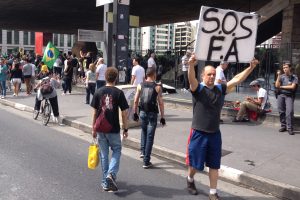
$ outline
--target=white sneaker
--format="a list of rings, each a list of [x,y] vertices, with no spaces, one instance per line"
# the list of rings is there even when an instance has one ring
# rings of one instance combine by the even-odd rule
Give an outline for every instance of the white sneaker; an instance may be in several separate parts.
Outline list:
[[[61,126],[65,125],[61,122],[63,121],[61,117],[57,116],[59,117],[55,117],[55,123],[56,123]]]
[[[55,116],[51,113],[51,115],[53,123],[56,123],[56,119],[57,120]]]

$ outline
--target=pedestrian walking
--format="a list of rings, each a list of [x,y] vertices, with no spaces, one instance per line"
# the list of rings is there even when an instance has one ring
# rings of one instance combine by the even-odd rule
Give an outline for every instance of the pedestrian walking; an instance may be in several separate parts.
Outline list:
[[[140,57],[137,56],[133,58],[133,66],[131,76],[131,84],[135,86],[136,86],[141,83],[144,82],[145,78],[145,72],[144,68],[140,65],[141,60]]]
[[[1,93],[1,99],[4,99],[6,96],[6,83],[8,72],[8,68],[6,64],[6,60],[3,58],[1,58],[0,63],[0,77]]]
[[[96,69],[95,64],[91,63],[89,67],[89,69],[86,73],[86,79],[85,83],[86,89],[86,104],[89,104],[90,102],[90,94],[94,95],[96,86],[96,71],[95,73]]]
[[[282,74],[281,75],[281,70],[278,70],[277,75],[278,76],[275,83],[275,87],[279,89],[278,93],[277,102],[278,110],[280,119],[281,127],[278,132],[283,132],[288,131],[289,135],[294,135],[293,128],[294,106],[294,101],[297,88],[298,84],[298,77],[294,74],[292,74],[291,69],[291,65],[288,63],[285,64],[283,64],[282,69],[284,73]]]
[[[97,64],[96,75],[96,79],[97,89],[98,89],[105,85],[106,84],[105,79],[105,73],[107,69],[107,65],[104,63],[104,59],[103,58],[99,58]]]
[[[15,63],[14,68],[11,72],[11,77],[10,77],[14,87],[14,91],[13,96],[18,96],[20,89],[20,85],[22,81],[23,75],[21,68],[20,70],[20,65],[19,63]]]
[[[72,90],[72,85],[73,71],[72,62],[70,58],[67,62],[67,66],[64,70],[64,75],[63,82],[64,80],[63,89],[63,94],[61,95],[65,95],[67,92],[68,90],[68,94],[71,94]]]
[[[138,121],[139,118],[137,113],[138,107],[140,111],[141,127],[142,128],[141,133],[141,152],[140,157],[143,158],[143,168],[147,169],[153,166],[151,162],[150,163],[151,158],[152,146],[153,146],[156,127],[157,125],[157,117],[160,109],[161,117],[160,122],[163,126],[165,125],[164,110],[164,105],[162,95],[162,86],[156,83],[156,72],[155,68],[148,68],[146,74],[147,78],[145,82],[140,83],[137,87],[137,90],[134,101],[134,120]]]
[[[22,71],[23,71],[24,80],[26,88],[26,94],[27,96],[31,94],[32,89],[31,86],[32,70],[32,65],[30,64],[28,59],[26,59],[28,58],[24,59],[24,63]]]
[[[254,59],[250,64],[250,66],[236,76],[226,84],[215,85],[216,69],[212,66],[206,66],[203,68],[202,75],[203,82],[199,83],[195,75],[195,71],[194,67],[197,62],[194,55],[192,55],[189,61],[188,77],[192,94],[193,106],[193,114],[192,125],[188,141],[186,163],[188,167],[187,186],[188,192],[193,195],[197,195],[198,193],[194,181],[194,176],[197,170],[201,172],[204,168],[204,163],[209,169],[209,179],[210,183],[209,200],[218,200],[220,199],[217,193],[218,170],[221,164],[221,160],[222,142],[220,128],[220,114],[222,107],[222,96],[229,92],[233,91],[236,85],[244,81],[257,65],[258,61]]]
[[[115,86],[118,76],[118,70],[114,67],[109,67],[105,74],[106,81],[106,85],[97,90],[94,95],[92,100],[91,105],[93,109],[92,122],[92,134],[95,139],[97,137],[100,149],[100,153],[102,170],[102,178],[101,185],[104,191],[117,191],[118,187],[116,181],[119,168],[121,153],[122,146],[121,141],[120,131],[119,112],[119,107],[121,111],[123,126],[123,130],[122,135],[125,139],[128,135],[127,111],[129,107],[123,91],[119,89]],[[101,111],[105,119],[107,127],[110,124],[111,130],[107,132],[97,132],[95,128],[96,120],[101,113]],[[109,161],[109,148],[112,150],[111,158]]]
[[[183,56],[181,60],[182,64],[183,81],[183,85],[182,90],[183,92],[187,92],[189,89],[188,72],[188,65],[189,67],[188,61],[191,56],[191,53],[193,53],[189,50],[187,50],[185,55]]]
[[[219,66],[217,66],[216,71],[215,85],[220,84],[225,84],[227,83],[226,76],[225,78],[224,72],[228,67],[229,63],[226,61],[221,61]],[[223,107],[225,99],[225,96],[221,96],[223,97],[222,100],[222,107]],[[220,119],[220,122],[223,123],[223,121],[224,120]]]
[[[157,65],[155,59],[155,54],[153,51],[150,55],[150,56],[147,62],[148,64],[148,68],[154,67],[153,68],[157,69]]]

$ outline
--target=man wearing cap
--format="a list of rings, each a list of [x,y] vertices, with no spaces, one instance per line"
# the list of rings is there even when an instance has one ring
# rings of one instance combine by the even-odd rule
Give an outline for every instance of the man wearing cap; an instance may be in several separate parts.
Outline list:
[[[260,82],[257,80],[255,80],[250,83],[250,87],[256,91],[257,93],[257,98],[247,97],[246,100],[241,103],[239,112],[238,113],[236,117],[233,121],[234,122],[245,122],[249,121],[248,117],[245,115],[247,114],[247,110],[254,111],[259,113],[260,112],[264,109],[267,98],[267,91],[263,88],[260,86]]]
[[[228,66],[229,63],[226,61],[221,61],[219,66],[216,69],[216,75],[214,84],[216,85],[219,84],[226,84],[227,82],[226,78],[224,74],[224,70],[226,70]],[[225,97],[226,96],[222,96],[222,104],[221,102],[223,108]],[[220,120],[221,124],[223,121],[221,118]]]

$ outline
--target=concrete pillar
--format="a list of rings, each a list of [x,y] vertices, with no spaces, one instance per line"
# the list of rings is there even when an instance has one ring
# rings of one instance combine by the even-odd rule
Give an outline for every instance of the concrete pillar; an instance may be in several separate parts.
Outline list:
[[[113,33],[113,24],[108,22],[108,12],[113,12],[113,4],[111,3],[109,4],[105,4],[104,7],[103,27],[104,32],[105,30],[106,36],[106,41],[104,42],[103,55],[104,61],[107,65],[108,66],[112,66],[112,57]]]
[[[295,1],[291,1],[288,7],[283,10],[282,33],[282,43],[295,43],[299,42],[300,44],[300,0],[293,0]]]
[[[295,64],[299,63],[300,59],[300,0],[291,0],[289,6],[283,10],[282,32],[282,35],[281,46],[284,50],[284,55],[283,59],[289,60],[294,64]]]
[[[24,49],[24,31],[20,31],[19,34],[19,47]]]
[[[7,30],[3,30],[2,35],[2,54],[7,54]]]

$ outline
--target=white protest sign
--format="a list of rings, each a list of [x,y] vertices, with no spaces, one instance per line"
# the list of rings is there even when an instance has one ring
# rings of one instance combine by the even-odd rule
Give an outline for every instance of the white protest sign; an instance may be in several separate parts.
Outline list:
[[[253,60],[256,43],[256,38],[258,22],[258,16],[254,14],[238,12],[231,10],[227,10],[216,8],[202,6],[200,12],[199,23],[197,31],[197,36],[195,46],[195,55],[198,60],[217,61],[226,60],[224,61],[245,63]]]

